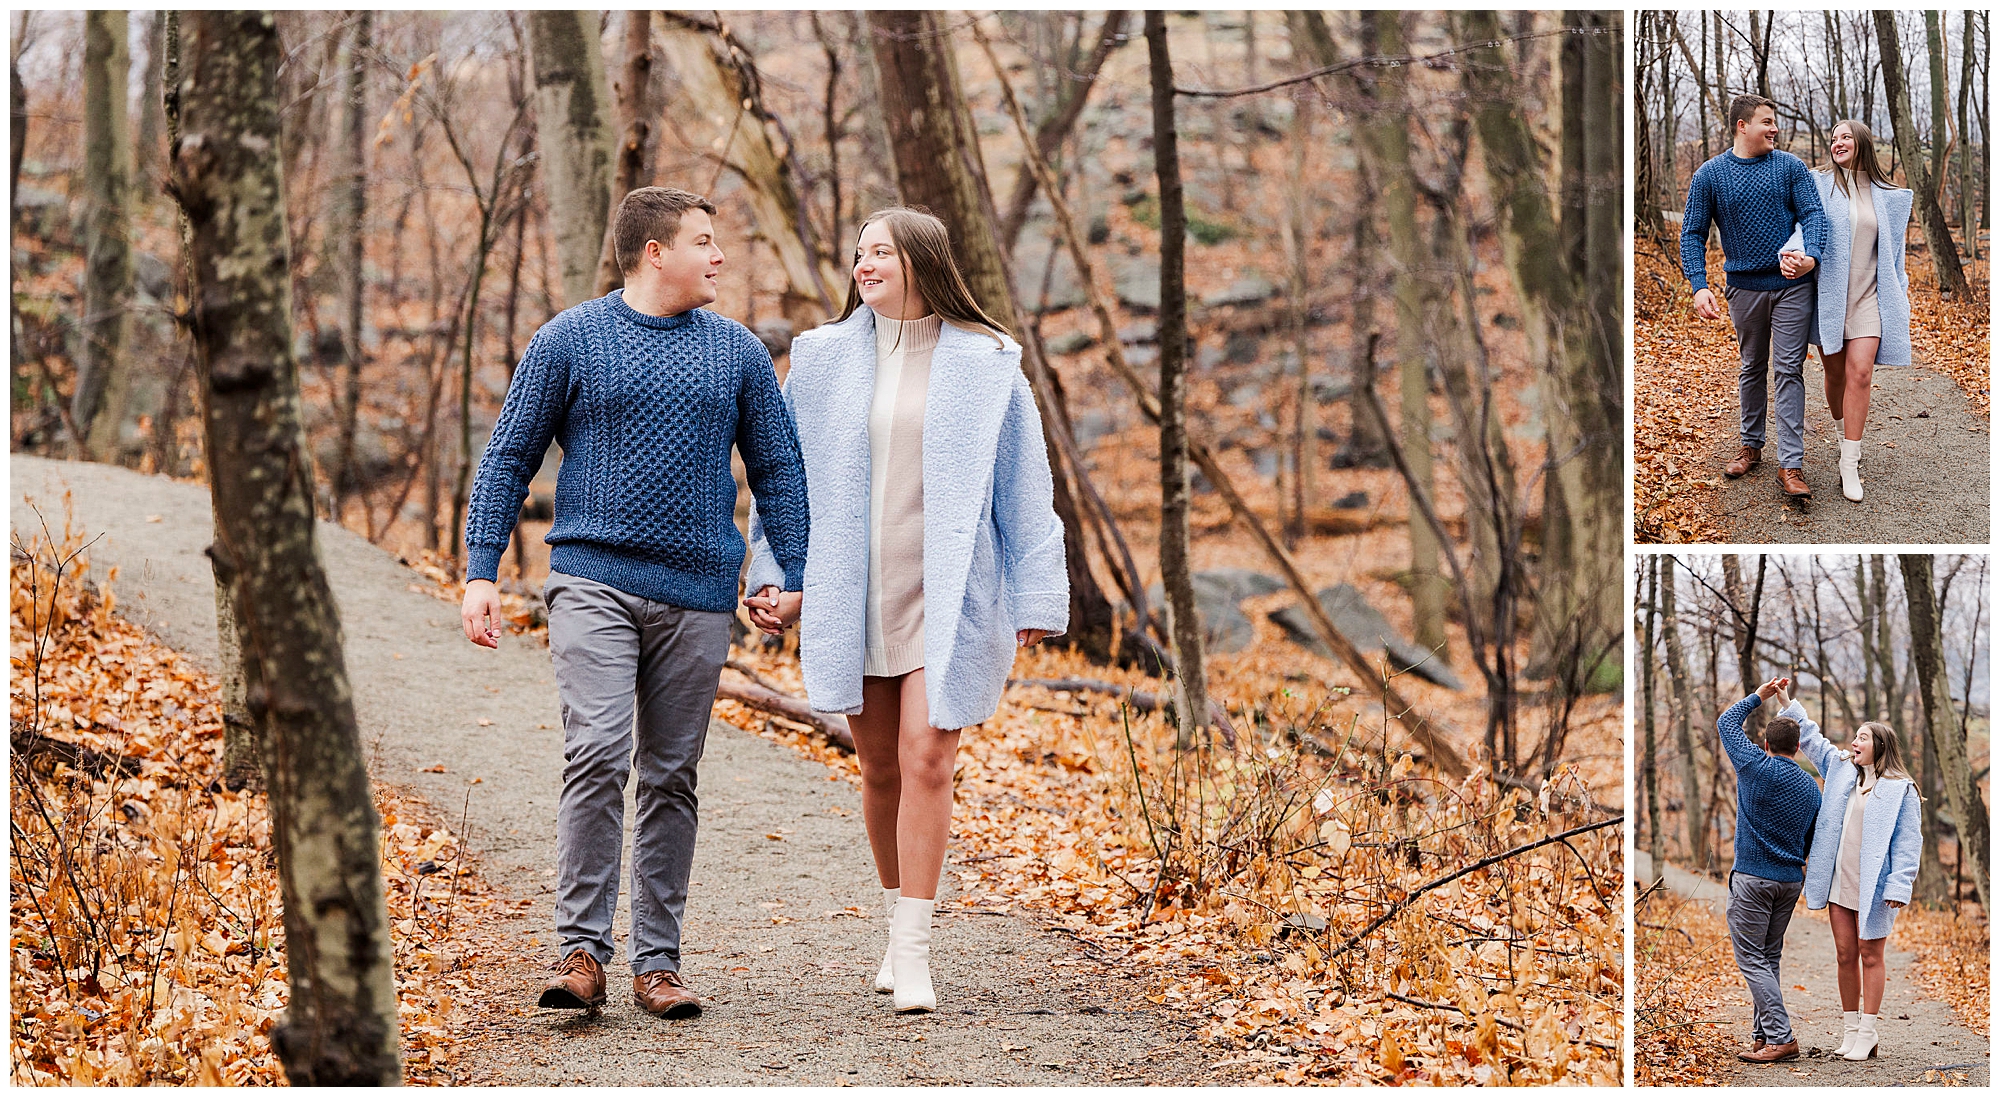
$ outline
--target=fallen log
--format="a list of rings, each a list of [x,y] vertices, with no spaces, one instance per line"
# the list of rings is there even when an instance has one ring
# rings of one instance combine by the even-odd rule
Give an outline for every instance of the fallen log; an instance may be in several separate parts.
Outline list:
[[[735,683],[724,680],[718,687],[717,699],[731,700],[776,717],[807,726],[820,734],[837,747],[850,753],[854,751],[854,741],[845,717],[837,714],[815,712],[803,700],[756,683]]]
[[[1055,691],[1098,693],[1112,695],[1138,711],[1156,711],[1171,703],[1152,692],[1097,679],[1081,678],[1060,678],[1056,679],[1010,679],[1007,686],[1033,686]],[[1232,750],[1236,744],[1236,733],[1223,706],[1211,699],[1209,703],[1209,723],[1222,733],[1225,743]]]

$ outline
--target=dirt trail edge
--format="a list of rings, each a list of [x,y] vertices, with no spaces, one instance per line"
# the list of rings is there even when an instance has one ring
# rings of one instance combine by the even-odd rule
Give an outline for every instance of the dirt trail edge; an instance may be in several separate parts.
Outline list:
[[[555,955],[551,920],[556,806],[562,762],[557,700],[545,647],[510,636],[495,653],[464,642],[453,606],[409,589],[416,576],[365,539],[322,522],[319,541],[345,629],[349,673],[375,779],[414,789],[456,820],[471,789],[469,842],[491,883],[530,905],[518,921],[520,946],[492,984],[502,988],[500,1009],[456,1018],[471,1041],[457,1078],[465,1084],[1084,1084],[1221,1082],[1197,1047],[1192,1019],[1144,1001],[1133,984],[1022,915],[941,915],[933,949],[941,1013],[899,1018],[868,986],[887,936],[854,788],[819,765],[726,724],[713,721],[701,773],[702,823],[688,908],[684,969],[708,1008],[699,1020],[668,1022],[634,1006],[622,953],[630,897],[622,893],[609,1003],[597,1016],[532,1009],[533,992]],[[26,498],[60,531],[65,490],[73,492],[75,525],[100,539],[90,552],[94,572],[117,566],[118,610],[169,644],[212,665],[215,653],[209,498],[202,488],[106,466],[48,461],[10,454],[12,530],[23,539],[41,527]],[[953,905],[952,863],[940,904]]]
[[[1816,352],[1806,362],[1805,476],[1814,493],[1808,502],[1789,502],[1778,493],[1775,407],[1767,415],[1767,437],[1761,465],[1739,480],[1726,480],[1720,471],[1741,446],[1733,400],[1711,432],[1712,475],[1721,482],[1719,500],[1731,544],[1986,544],[1989,540],[1989,423],[1972,412],[1962,391],[1948,375],[1921,366],[1877,366],[1860,466],[1865,497],[1859,505],[1843,497],[1838,466],[1839,450],[1825,401],[1824,370]]]
[[[1796,1061],[1765,1066],[1737,1064],[1737,1074],[1722,1083],[1746,1086],[1892,1086],[1921,1084],[1924,1071],[1942,1066],[1965,1072],[1968,1086],[1985,1087],[1989,1078],[1989,1040],[1960,1025],[1947,1004],[1920,996],[1911,953],[1890,946],[1885,953],[1887,979],[1878,1024],[1882,1047],[1875,1061],[1851,1062],[1832,1056],[1843,1035],[1832,935],[1823,913],[1806,912],[1802,902],[1787,931],[1782,971],[1786,1005],[1803,1055]],[[1663,867],[1668,888],[1685,898],[1708,903],[1719,917],[1726,917],[1728,895],[1724,885],[1669,864]],[[1735,1045],[1748,1044],[1751,1022],[1748,992],[1739,985],[1734,996],[1723,995],[1728,1005],[1721,1037]]]

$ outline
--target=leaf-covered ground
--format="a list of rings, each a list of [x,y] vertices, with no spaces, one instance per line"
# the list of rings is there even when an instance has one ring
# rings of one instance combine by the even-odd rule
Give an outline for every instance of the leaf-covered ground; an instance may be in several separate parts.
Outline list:
[[[71,563],[59,590],[54,588],[46,542],[15,550],[11,604],[12,840],[10,845],[11,1079],[15,1084],[281,1084],[284,1076],[269,1037],[288,1000],[280,894],[265,798],[252,790],[231,791],[219,781],[222,735],[219,686],[212,676],[115,613],[115,580],[101,588],[77,580],[83,561]],[[412,1083],[449,1082],[456,1053],[452,1019],[473,994],[473,974],[493,946],[484,927],[505,905],[460,858],[458,837],[426,802],[388,788],[377,788],[406,1075]]]

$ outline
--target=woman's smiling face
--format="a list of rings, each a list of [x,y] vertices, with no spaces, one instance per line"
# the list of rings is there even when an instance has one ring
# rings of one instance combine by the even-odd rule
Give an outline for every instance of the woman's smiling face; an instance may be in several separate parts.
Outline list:
[[[862,301],[879,314],[892,319],[905,320],[920,318],[928,312],[928,305],[909,283],[905,261],[896,247],[887,223],[879,219],[868,224],[860,234],[853,269],[853,276]]]
[[[1850,127],[1845,124],[1835,127],[1830,140],[1830,154],[1835,164],[1852,171],[1856,142]]]

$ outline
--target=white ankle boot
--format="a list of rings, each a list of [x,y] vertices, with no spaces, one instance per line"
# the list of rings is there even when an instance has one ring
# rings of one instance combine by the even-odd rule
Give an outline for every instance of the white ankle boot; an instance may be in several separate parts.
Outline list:
[[[1831,435],[1837,444],[1844,441],[1844,420],[1839,418],[1831,419]]]
[[[874,989],[876,993],[892,993],[894,984],[892,963],[893,949],[893,936],[891,945],[886,947],[881,966],[874,980]],[[893,923],[894,916],[900,896],[900,888],[883,888],[883,894],[885,919]]]
[[[1843,1011],[1842,1017],[1843,1025],[1843,1040],[1834,1053],[1839,1056],[1844,1056],[1852,1047],[1855,1041],[1859,1026],[1860,1011]]]
[[[1849,1061],[1862,1061],[1876,1057],[1879,1043],[1876,1027],[1878,1014],[1862,1013],[1859,1016],[1859,1026],[1854,1039],[1843,1054],[1843,1058]]]
[[[1858,468],[1862,442],[1858,440],[1847,440],[1843,438],[1840,443],[1841,455],[1839,464],[1844,496],[1851,501],[1860,502],[1864,496],[1862,483]]]
[[[927,1012],[935,1010],[936,1002],[928,962],[935,900],[900,897],[896,903],[892,919],[890,948],[893,973],[893,1006],[897,1012]]]

